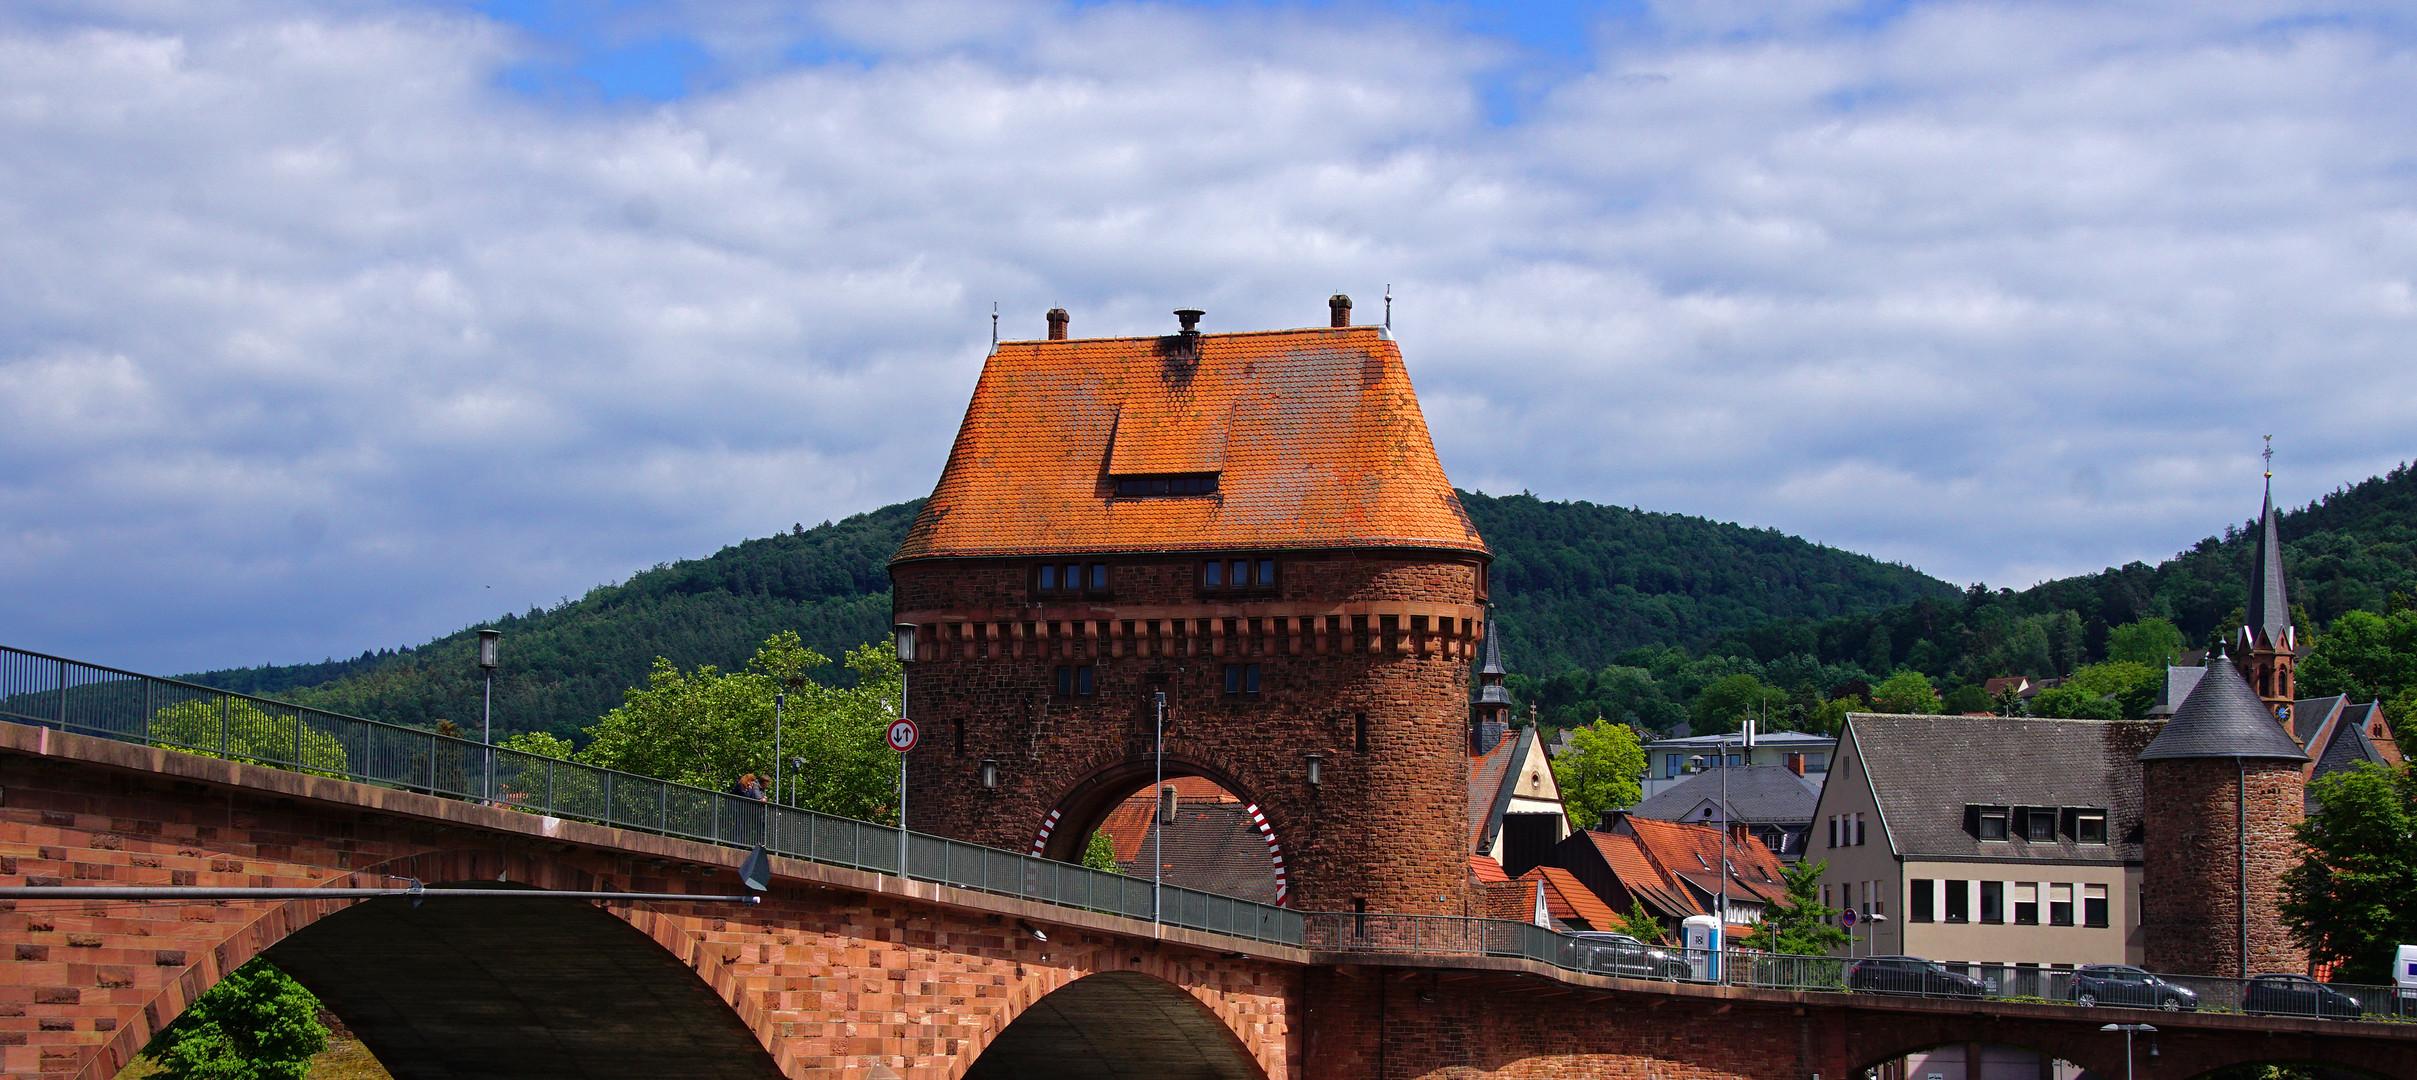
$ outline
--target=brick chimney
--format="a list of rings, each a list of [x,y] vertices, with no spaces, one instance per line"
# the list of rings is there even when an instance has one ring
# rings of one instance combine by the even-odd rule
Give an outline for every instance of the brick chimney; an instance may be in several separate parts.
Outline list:
[[[1786,755],[1785,764],[1789,770],[1800,777],[1805,775],[1805,755],[1800,752],[1791,752]]]
[[[1352,302],[1348,295],[1339,293],[1330,297],[1329,302],[1331,321],[1330,325],[1335,328],[1343,328],[1351,326],[1351,314]]]
[[[1064,308],[1052,308],[1046,315],[1049,340],[1066,340],[1070,316]]]

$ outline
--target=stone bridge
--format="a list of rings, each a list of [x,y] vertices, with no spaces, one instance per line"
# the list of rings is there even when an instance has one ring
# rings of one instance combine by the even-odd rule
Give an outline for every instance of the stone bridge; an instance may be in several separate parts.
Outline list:
[[[1947,1044],[2002,1043],[2042,1050],[2109,1078],[2124,1075],[2121,1039],[2096,1030],[2125,1012],[1997,1002],[1960,1003],[1612,980],[1512,959],[1308,951],[783,858],[763,904],[405,899],[162,903],[28,900],[0,903],[0,1073],[105,1080],[223,973],[264,954],[315,991],[398,1077],[797,1077],[997,1080],[1016,1077],[1258,1080],[1609,1076],[1656,1080],[1841,1080],[1909,1052]],[[725,894],[739,891],[733,849],[19,725],[0,723],[0,884],[361,887],[399,880],[560,890]],[[2417,1080],[2417,1025],[2136,1013],[2160,1026],[2154,1058],[2143,1047],[2135,1076],[2179,1080],[2243,1062],[2319,1063],[2397,1080]]]

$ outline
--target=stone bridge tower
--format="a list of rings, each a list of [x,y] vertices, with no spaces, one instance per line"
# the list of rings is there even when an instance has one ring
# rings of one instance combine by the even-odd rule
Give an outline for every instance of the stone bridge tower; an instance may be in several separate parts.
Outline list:
[[[1159,337],[1063,339],[1000,342],[987,360],[940,481],[891,565],[895,623],[915,630],[907,703],[924,736],[909,758],[910,824],[917,829],[1073,861],[1099,820],[1154,777],[1159,695],[1164,695],[1166,777],[1206,776],[1256,808],[1287,902],[1309,909],[1461,914],[1467,872],[1467,670],[1483,632],[1488,552],[1441,469],[1397,345],[1382,328],[1348,325],[1348,302],[1331,304],[1333,326],[1298,330],[1204,335],[1187,309],[1178,333]]]

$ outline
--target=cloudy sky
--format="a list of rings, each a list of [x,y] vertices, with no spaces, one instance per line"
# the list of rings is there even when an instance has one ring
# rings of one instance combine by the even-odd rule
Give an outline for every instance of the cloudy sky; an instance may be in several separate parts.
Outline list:
[[[1377,319],[1384,289],[1446,465],[1461,486],[1632,505],[1771,526],[1966,582],[2012,585],[2168,553],[2255,510],[2259,435],[2277,435],[2277,496],[2299,502],[2411,458],[2417,405],[2417,26],[2387,5],[1693,2],[1600,5],[933,2],[436,4],[20,0],[0,7],[0,642],[154,672],[304,660],[414,642],[728,543],[924,494],[935,477],[1000,310],[1006,337],[1039,336],[1046,307],[1068,307],[1078,336],[1167,332],[1175,306],[1205,307],[1208,330],[1316,325],[1336,289]]]

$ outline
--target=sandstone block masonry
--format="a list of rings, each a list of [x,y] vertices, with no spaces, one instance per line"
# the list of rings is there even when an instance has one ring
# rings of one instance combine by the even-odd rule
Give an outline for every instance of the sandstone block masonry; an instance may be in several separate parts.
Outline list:
[[[2191,758],[2144,761],[2145,831],[2141,905],[2145,964],[2150,970],[2235,978],[2264,973],[2299,973],[2307,971],[2308,953],[2294,942],[2279,916],[2282,878],[2302,853],[2292,830],[2304,817],[2304,783],[2299,762],[2250,760],[2242,767],[2229,758]],[[2242,952],[2241,878],[2246,854],[2247,953]],[[2245,821],[2244,843],[2235,845],[2236,827]]]
[[[1485,555],[1470,552],[1351,550],[1232,554],[1276,563],[1277,583],[1250,590],[1206,587],[1202,566],[1227,554],[915,559],[892,565],[896,620],[918,627],[918,658],[909,668],[909,708],[925,735],[908,762],[912,827],[992,846],[1029,849],[1055,811],[1047,854],[1070,860],[1108,810],[1152,781],[1154,693],[1167,693],[1166,775],[1203,775],[1263,809],[1282,852],[1292,903],[1305,909],[1464,914],[1468,847],[1465,742],[1468,665],[1483,632],[1479,585]],[[1086,589],[1042,590],[1038,567],[1081,564]],[[1106,565],[1106,588],[1087,587],[1093,564]],[[980,785],[984,760],[996,763],[997,787]],[[1320,783],[1310,783],[1308,761],[1319,754]]]

